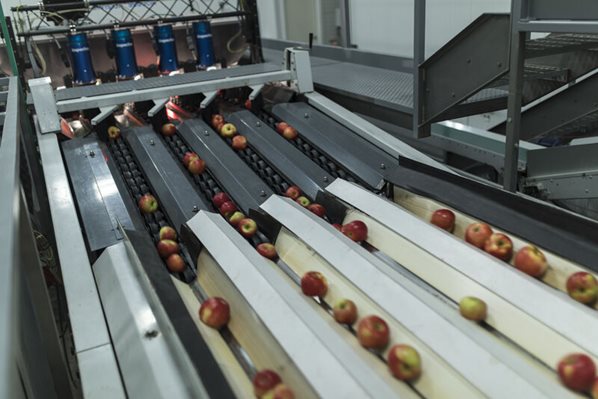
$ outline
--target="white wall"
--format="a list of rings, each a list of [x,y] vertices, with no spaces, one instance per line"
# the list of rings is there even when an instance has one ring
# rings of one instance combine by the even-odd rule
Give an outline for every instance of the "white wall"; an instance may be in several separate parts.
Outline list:
[[[352,43],[365,50],[408,57],[412,57],[413,49],[413,5],[415,0],[350,0],[351,27]],[[430,55],[481,14],[485,12],[509,12],[511,0],[427,0],[426,39],[426,55]],[[260,27],[263,37],[284,39],[284,21],[281,21],[280,12],[276,7],[282,7],[283,0],[258,0],[258,9],[260,16]]]
[[[352,42],[361,49],[408,57],[413,57],[413,5],[415,0],[351,0],[350,5]],[[426,55],[429,56],[481,14],[485,12],[509,12],[511,0],[427,0],[426,37]]]

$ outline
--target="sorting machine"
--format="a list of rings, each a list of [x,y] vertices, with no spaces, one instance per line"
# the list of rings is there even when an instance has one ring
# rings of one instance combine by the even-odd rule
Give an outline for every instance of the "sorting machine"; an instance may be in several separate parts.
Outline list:
[[[287,48],[281,66],[268,63],[56,90],[48,78],[29,80],[30,101],[50,215],[65,292],[82,391],[86,398],[153,397],[253,397],[251,381],[257,370],[274,369],[299,398],[368,398],[580,397],[560,384],[555,368],[565,354],[582,351],[598,361],[598,308],[588,308],[568,297],[564,283],[572,272],[584,270],[598,275],[598,226],[595,222],[546,203],[462,175],[429,158],[313,90],[308,51]],[[342,297],[356,302],[360,317],[375,314],[388,321],[392,342],[413,345],[422,357],[423,373],[415,382],[405,383],[393,378],[386,367],[386,354],[368,351],[359,346],[354,328],[338,325],[331,316],[331,306]],[[473,221],[484,221],[513,238],[515,250],[532,243],[546,254],[550,267],[543,279],[534,279],[464,242],[464,228]],[[242,212],[257,221],[259,232],[247,240],[215,210],[211,198],[218,192],[226,192]],[[182,273],[170,273],[156,250],[159,228],[166,225],[175,227],[186,267]],[[226,298],[232,310],[229,324],[218,332],[198,320],[199,305],[212,295]],[[458,300],[473,294],[488,303],[488,319],[480,325],[463,319],[458,312]],[[248,148],[236,152],[209,122],[219,112],[248,139]],[[328,295],[318,300],[301,294],[300,277],[310,270],[320,271],[329,281]],[[322,219],[283,195],[294,184],[311,200],[324,205],[327,215]],[[331,226],[361,219],[369,227],[366,242],[355,243]],[[429,224],[430,213],[441,207],[454,210],[458,222],[452,234]],[[65,123],[75,114],[90,121],[86,137],[67,137]],[[189,174],[181,159],[190,150],[206,161],[206,170],[199,175]],[[158,198],[159,210],[144,215],[136,203],[146,192]],[[275,244],[279,257],[273,262],[259,255],[254,248],[263,241]],[[276,124],[283,121],[296,128],[299,137],[289,141],[276,132]],[[174,136],[161,135],[161,127],[171,121],[178,127]],[[113,140],[107,135],[109,126],[119,126],[121,136]]]

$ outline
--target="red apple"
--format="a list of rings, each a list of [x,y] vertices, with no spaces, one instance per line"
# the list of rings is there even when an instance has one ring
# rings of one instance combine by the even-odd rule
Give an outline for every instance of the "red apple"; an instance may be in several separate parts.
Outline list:
[[[326,279],[320,272],[314,271],[309,271],[302,276],[301,283],[301,288],[304,295],[309,296],[325,297],[328,289],[328,284]]]
[[[144,195],[139,199],[138,204],[139,207],[142,212],[147,214],[155,212],[158,208],[158,202],[154,196],[148,193]]]
[[[221,134],[222,128],[225,124],[226,123],[220,123],[216,125],[215,124],[214,129],[220,134]]]
[[[257,252],[261,255],[269,259],[273,260],[277,258],[277,253],[276,249],[274,245],[270,243],[260,243],[256,248]]]
[[[374,315],[370,315],[360,320],[357,327],[357,336],[360,344],[367,349],[375,349],[379,350],[383,349],[388,345],[390,334],[388,326],[382,318]]]
[[[110,126],[107,131],[108,135],[108,136],[111,140],[115,140],[119,138],[121,133],[120,129],[118,127],[114,126]]]
[[[591,395],[592,399],[598,399],[598,378],[596,378],[593,383],[591,390]]]
[[[233,137],[231,147],[232,145],[232,148],[238,151],[244,150],[247,146],[247,141],[246,137],[241,135],[236,135],[238,136]]]
[[[220,206],[226,202],[231,201],[230,197],[225,193],[223,192],[219,192],[212,197],[212,201],[214,205],[216,208],[220,208]]]
[[[340,232],[342,232],[342,225],[337,223],[333,224],[332,223],[332,227],[333,227],[339,231]]]
[[[285,129],[290,126],[285,122],[278,122],[280,123],[276,124],[276,131],[280,134],[282,134],[284,130]]]
[[[186,267],[185,263],[182,257],[178,254],[172,254],[166,259],[166,263],[167,267],[171,272],[175,273],[179,273],[184,271]]]
[[[325,216],[326,212],[325,208],[321,204],[313,203],[309,205],[308,205],[307,209],[318,216],[323,218]]]
[[[584,354],[578,353],[567,355],[567,356],[560,360],[557,367],[559,377],[562,383],[567,387],[575,391],[584,392],[589,391],[596,378],[596,369],[594,363],[590,357]]]
[[[177,234],[175,229],[169,226],[165,226],[160,229],[159,234],[159,240],[176,240],[177,238]]]
[[[539,278],[543,276],[548,268],[548,264],[545,255],[537,248],[533,246],[525,246],[516,253],[514,260],[515,267],[521,271],[533,277]]]
[[[177,130],[175,125],[171,123],[167,123],[163,125],[161,129],[161,133],[165,136],[173,136],[176,132]]]
[[[484,245],[484,250],[488,253],[497,258],[507,262],[511,259],[513,252],[513,246],[512,242],[509,237],[504,234],[500,233],[493,233],[488,239]]]
[[[244,105],[247,110],[251,110],[252,108],[252,101],[249,99],[247,99],[244,104]]]
[[[335,304],[333,308],[333,314],[334,318],[338,323],[350,325],[354,324],[358,317],[357,308],[354,302],[348,299],[342,299]]]
[[[359,220],[355,220],[342,226],[340,231],[353,241],[358,242],[366,240],[368,232],[367,225],[363,222]]]
[[[493,232],[490,226],[484,223],[475,222],[469,225],[466,230],[465,235],[465,241],[477,247],[482,249],[487,240],[492,234]]]
[[[294,399],[295,397],[293,391],[283,383],[279,384],[273,389],[267,392],[261,399]]]
[[[296,129],[290,126],[289,126],[285,128],[282,133],[282,136],[288,140],[293,140],[297,137],[297,133]]]
[[[299,187],[295,186],[291,186],[286,190],[285,195],[285,196],[294,200],[297,200],[301,195],[301,191]]]
[[[202,174],[205,170],[206,166],[205,161],[199,158],[195,158],[197,159],[192,159],[189,163],[187,168],[190,173],[194,175],[198,175]]]
[[[224,203],[219,207],[219,212],[224,216],[227,218],[231,216],[232,214],[238,210],[237,206],[231,201],[228,201]]]
[[[214,128],[215,128],[219,125],[224,124],[224,118],[222,115],[218,114],[214,114],[213,116],[212,114],[211,123]]]
[[[265,369],[256,373],[252,381],[255,396],[258,398],[262,398],[264,394],[276,387],[276,386],[282,382],[281,377],[274,371],[269,369]]]
[[[586,272],[580,271],[569,276],[566,283],[567,292],[572,298],[581,303],[592,306],[595,304],[598,299],[598,283],[596,278],[591,274]]]
[[[432,214],[430,222],[435,225],[449,232],[453,232],[455,225],[455,214],[451,210],[447,209],[438,209]]]
[[[204,301],[201,305],[199,312],[200,320],[205,324],[215,329],[219,329],[226,325],[230,318],[230,306],[225,299],[218,297],[211,297]]]
[[[235,126],[231,123],[226,123],[220,128],[220,133],[223,137],[227,138],[231,138],[235,136],[237,134],[237,130]]]
[[[251,238],[257,231],[257,226],[256,222],[252,219],[248,218],[244,218],[246,219],[241,220],[238,225],[238,229],[241,234],[242,235],[247,238]]]
[[[308,198],[304,196],[301,196],[296,199],[296,201],[297,203],[304,207],[308,207],[311,203],[309,199]]]
[[[469,296],[461,299],[459,306],[459,310],[461,315],[466,319],[478,322],[485,320],[487,315],[487,306],[485,302],[478,298]]]
[[[421,359],[418,352],[411,346],[403,344],[399,344],[394,346],[388,351],[387,362],[388,366],[393,376],[399,380],[404,381],[415,381],[421,374]]]
[[[196,153],[192,152],[186,152],[184,155],[183,159],[183,163],[185,167],[188,167],[190,162],[195,159],[199,159],[199,157]]]
[[[232,214],[228,219],[230,224],[236,227],[237,227],[241,220],[245,219],[246,216],[241,212],[240,211],[236,211],[232,213]]]
[[[163,240],[160,240],[157,245],[157,249],[160,256],[165,259],[166,258],[173,254],[179,253],[180,249],[178,243],[175,241],[167,239]]]

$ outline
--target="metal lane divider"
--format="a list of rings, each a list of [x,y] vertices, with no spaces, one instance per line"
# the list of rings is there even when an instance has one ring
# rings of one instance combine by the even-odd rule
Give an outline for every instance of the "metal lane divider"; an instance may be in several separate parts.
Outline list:
[[[564,393],[547,379],[540,380],[535,376],[522,370],[516,370],[503,360],[509,355],[500,353],[501,348],[497,346],[490,350],[449,322],[445,316],[438,313],[417,296],[426,296],[422,287],[416,287],[387,264],[364,248],[345,237],[325,221],[293,202],[283,197],[272,196],[260,207],[296,235],[357,287],[397,320],[401,324],[410,331],[483,394],[492,397],[521,397],[532,398],[555,397]],[[411,287],[411,292],[405,286]]]
[[[400,395],[370,368],[354,351],[308,303],[311,299],[301,295],[296,287],[292,287],[271,262],[266,260],[219,215],[202,211],[187,223],[189,227],[217,262],[255,312],[260,319],[288,354],[319,396],[326,398],[395,398]]]

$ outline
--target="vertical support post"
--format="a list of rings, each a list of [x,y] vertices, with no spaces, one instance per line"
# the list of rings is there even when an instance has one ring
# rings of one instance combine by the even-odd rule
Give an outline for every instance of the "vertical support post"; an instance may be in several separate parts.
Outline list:
[[[425,44],[426,22],[426,0],[414,0],[414,48],[413,71],[413,132],[415,138],[422,138],[430,135],[430,129],[419,129],[419,125],[421,120],[420,109],[419,105],[423,94],[423,82],[422,77],[419,72],[419,66],[425,59]]]
[[[521,5],[519,0],[512,0],[511,26],[510,60],[508,106],[506,133],[505,156],[505,161],[503,173],[504,178],[503,185],[506,190],[513,192],[517,191],[518,175],[519,145],[521,115],[524,60],[524,56],[526,33],[520,32],[517,26],[521,16]]]
[[[18,76],[18,69],[14,51],[9,32],[1,3],[0,5],[0,26],[2,34],[4,38],[5,45],[7,54],[9,59],[13,76]]]
[[[341,41],[341,45],[346,48],[351,48],[351,41],[350,18],[350,0],[340,0],[340,18]]]

